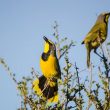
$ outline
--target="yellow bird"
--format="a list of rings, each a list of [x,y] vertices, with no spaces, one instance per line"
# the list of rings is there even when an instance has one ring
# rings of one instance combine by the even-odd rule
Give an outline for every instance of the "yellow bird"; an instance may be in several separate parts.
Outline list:
[[[104,58],[100,56],[97,52],[98,51],[96,51],[99,46],[105,41],[107,37],[108,25],[108,21],[110,14],[110,13],[101,13],[98,17],[95,24],[86,36],[83,42],[81,43],[84,44],[85,44],[87,51],[87,66],[90,67],[90,54],[91,50],[95,49],[94,50],[94,52],[99,56],[102,58]]]
[[[58,102],[58,84],[57,82],[58,78],[61,78],[61,72],[58,59],[57,60],[56,51],[56,47],[54,43],[45,37],[44,36],[45,43],[44,47],[44,51],[41,56],[40,61],[40,67],[43,74],[41,77],[33,82],[33,88],[36,93],[41,96],[42,96],[43,99],[48,101],[49,102]]]

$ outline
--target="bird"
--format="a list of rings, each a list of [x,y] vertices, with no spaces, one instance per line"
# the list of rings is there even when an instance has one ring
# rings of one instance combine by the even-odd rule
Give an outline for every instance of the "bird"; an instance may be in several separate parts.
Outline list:
[[[103,59],[103,57],[99,54],[97,52],[97,48],[105,41],[107,37],[108,27],[108,21],[110,14],[110,12],[106,12],[99,14],[99,15],[95,23],[91,29],[86,36],[82,43],[83,44],[85,44],[87,52],[87,66],[89,69],[90,65],[90,54],[93,49],[95,54],[96,54]]]
[[[44,50],[41,56],[40,61],[40,65],[41,71],[43,74],[43,75],[36,79],[33,83],[33,88],[36,93],[40,96],[42,97],[42,99],[47,101],[48,102],[53,103],[57,103],[58,101],[58,79],[61,79],[61,71],[58,58],[57,59],[56,51],[56,47],[54,43],[46,37],[45,36],[43,37],[45,42],[44,46]]]

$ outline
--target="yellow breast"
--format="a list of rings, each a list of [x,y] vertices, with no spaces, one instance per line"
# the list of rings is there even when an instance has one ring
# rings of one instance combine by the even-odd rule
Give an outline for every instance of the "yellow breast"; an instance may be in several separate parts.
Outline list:
[[[40,67],[43,74],[46,78],[50,78],[56,76],[57,74],[56,65],[57,67],[56,58],[57,57],[55,57],[51,55],[50,55],[47,61],[43,61],[41,57],[40,62]]]

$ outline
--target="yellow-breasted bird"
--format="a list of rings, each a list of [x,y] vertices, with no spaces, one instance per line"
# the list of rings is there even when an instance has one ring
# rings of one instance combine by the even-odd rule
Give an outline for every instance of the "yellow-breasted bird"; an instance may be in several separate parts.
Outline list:
[[[41,96],[42,96],[43,99],[48,101],[49,102],[58,102],[58,84],[57,82],[58,78],[61,78],[61,72],[58,59],[57,58],[56,51],[56,47],[54,43],[45,37],[44,38],[45,42],[44,47],[44,51],[41,56],[40,61],[40,67],[43,74],[41,77],[33,82],[33,88],[36,93]]]
[[[87,35],[86,36],[83,42],[81,43],[84,44],[85,44],[87,51],[87,66],[90,67],[90,54],[91,50],[95,49],[94,50],[94,52],[99,56],[102,58],[104,58],[100,56],[97,52],[98,51],[96,51],[99,46],[105,41],[107,37],[108,25],[108,20],[110,15],[110,11],[109,13],[101,13],[98,17],[95,24],[91,29]]]

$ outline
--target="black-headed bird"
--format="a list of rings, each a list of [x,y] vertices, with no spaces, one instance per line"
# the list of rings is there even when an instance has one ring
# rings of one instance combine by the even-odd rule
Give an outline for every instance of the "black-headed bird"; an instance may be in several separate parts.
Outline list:
[[[54,43],[45,37],[44,38],[45,42],[44,47],[44,51],[41,56],[40,61],[40,67],[43,74],[41,77],[33,82],[33,88],[36,93],[41,96],[43,97],[41,98],[47,101],[52,103],[54,102],[58,102],[58,84],[57,82],[58,78],[61,78],[61,72],[58,59],[57,58],[56,51],[56,47]]]
[[[91,50],[93,50],[94,48],[94,52],[99,56],[102,58],[104,58],[100,56],[97,52],[98,51],[96,51],[99,46],[105,41],[107,37],[108,25],[108,21],[110,14],[110,13],[101,13],[98,17],[95,23],[95,25],[94,25],[86,36],[83,42],[81,43],[84,44],[85,44],[87,51],[87,66],[90,67],[90,54]]]

